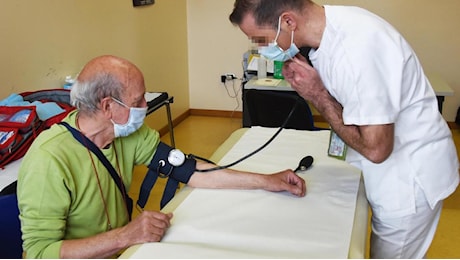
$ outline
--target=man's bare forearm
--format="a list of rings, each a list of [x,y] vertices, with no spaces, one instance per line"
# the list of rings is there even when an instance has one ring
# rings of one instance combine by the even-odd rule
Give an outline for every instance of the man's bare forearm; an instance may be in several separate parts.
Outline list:
[[[342,105],[333,97],[329,93],[324,87],[322,90],[317,91],[314,97],[310,97],[310,101],[320,114],[324,117],[331,127],[342,139],[345,143],[371,161],[378,163],[383,162],[391,154],[393,147],[394,124],[367,126],[345,125],[342,117],[343,109]]]

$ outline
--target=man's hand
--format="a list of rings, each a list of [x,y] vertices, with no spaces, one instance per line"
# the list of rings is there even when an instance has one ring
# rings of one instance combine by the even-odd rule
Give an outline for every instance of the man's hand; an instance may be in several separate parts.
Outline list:
[[[307,63],[306,59],[302,56],[297,55],[291,60],[287,61],[283,67],[283,75],[290,84],[295,91],[306,100],[311,101],[315,100],[316,96],[320,95],[319,93],[325,90],[324,86],[320,77],[316,70]]]
[[[170,221],[172,217],[172,213],[165,214],[160,212],[148,211],[144,211],[137,217],[133,221],[122,227],[98,234],[94,236],[85,238],[70,240],[64,240],[61,247],[60,254],[60,258],[106,258],[114,255],[119,251],[135,244],[150,242],[159,242],[165,234],[170,225]]]
[[[129,241],[127,246],[132,246],[130,245],[150,242],[159,242],[165,234],[167,230],[170,226],[170,221],[174,215],[171,213],[166,214],[161,212],[151,211],[144,211],[139,215],[132,221],[122,228],[121,233],[125,238]]]
[[[267,178],[265,190],[270,191],[288,191],[293,194],[297,196],[302,197],[306,195],[306,185],[305,180],[300,177],[291,170],[285,170],[280,172],[268,175],[266,175]]]

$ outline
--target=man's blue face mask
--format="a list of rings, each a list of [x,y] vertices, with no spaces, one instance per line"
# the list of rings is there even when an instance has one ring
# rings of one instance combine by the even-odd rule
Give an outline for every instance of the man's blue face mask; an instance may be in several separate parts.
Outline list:
[[[266,59],[276,61],[281,61],[283,62],[293,58],[298,52],[299,54],[299,50],[293,41],[294,35],[294,31],[291,32],[291,44],[289,48],[290,49],[284,50],[278,45],[277,41],[280,33],[281,27],[281,17],[279,17],[279,21],[278,26],[277,33],[275,38],[274,41],[267,46],[263,46],[259,48],[259,54],[260,54],[266,58]]]
[[[136,107],[130,107],[125,104],[122,102],[112,97],[113,100],[119,104],[129,109],[130,110],[129,115],[128,121],[124,124],[123,125],[112,122],[114,126],[114,133],[115,137],[122,137],[127,136],[138,130],[142,125],[147,111],[147,107],[138,108]]]

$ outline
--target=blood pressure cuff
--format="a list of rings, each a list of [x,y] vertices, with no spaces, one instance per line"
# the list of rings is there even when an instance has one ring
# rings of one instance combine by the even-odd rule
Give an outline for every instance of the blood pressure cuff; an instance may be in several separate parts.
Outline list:
[[[157,147],[156,151],[148,167],[148,171],[141,185],[137,205],[142,209],[144,208],[150,195],[150,192],[158,178],[159,177],[164,178],[168,178],[161,202],[159,207],[163,208],[174,196],[180,181],[187,184],[196,169],[196,160],[192,158],[186,158],[182,165],[176,166],[171,165],[168,159],[173,148],[161,142],[160,142]]]

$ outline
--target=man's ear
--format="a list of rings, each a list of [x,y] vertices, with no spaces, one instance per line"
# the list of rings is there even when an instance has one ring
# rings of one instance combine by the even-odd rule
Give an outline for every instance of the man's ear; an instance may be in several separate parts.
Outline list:
[[[112,112],[113,110],[112,108],[114,104],[113,100],[109,97],[102,98],[99,104],[100,105],[100,109],[103,115],[109,118],[113,117],[112,116]]]
[[[290,12],[284,12],[281,16],[281,27],[285,26],[284,28],[288,30],[286,31],[294,31],[297,27],[297,18],[294,13]]]

